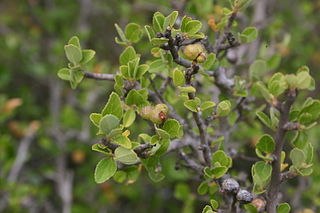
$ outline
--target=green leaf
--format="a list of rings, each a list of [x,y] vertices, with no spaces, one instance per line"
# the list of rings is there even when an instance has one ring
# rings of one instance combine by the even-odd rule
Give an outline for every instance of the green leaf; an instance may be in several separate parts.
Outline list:
[[[275,143],[273,139],[270,135],[266,134],[262,136],[259,140],[256,146],[260,151],[265,153],[268,154],[272,154],[275,149]]]
[[[287,203],[283,203],[277,206],[277,213],[289,213],[291,209],[290,205]]]
[[[115,116],[110,114],[108,114],[101,118],[99,125],[100,131],[105,134],[109,134],[111,131],[112,130],[119,126],[119,124],[120,120]]]
[[[212,199],[210,201],[211,207],[215,210],[217,210],[219,206],[219,204],[216,200]]]
[[[294,166],[294,167],[298,169],[302,167],[302,166],[305,162],[306,161],[306,157],[304,153],[301,149],[295,148],[291,150],[290,154],[290,158]]]
[[[118,144],[123,147],[129,149],[131,149],[132,145],[131,141],[130,140],[127,136],[119,135],[119,136],[113,139],[113,143],[114,141],[117,145]]]
[[[266,185],[271,176],[272,170],[272,166],[265,162],[261,161],[259,161],[254,164],[252,168],[252,176],[255,184],[263,186]]]
[[[142,30],[141,26],[135,23],[130,23],[126,26],[125,31],[125,35],[128,40],[130,40],[131,43],[136,43],[141,39],[142,35]]]
[[[137,163],[139,160],[138,156],[137,155],[133,150],[127,149],[121,146],[117,148],[114,153],[115,155],[115,160],[117,160],[124,164],[130,165],[133,164]]]
[[[296,84],[298,89],[307,89],[311,86],[312,80],[312,78],[308,72],[304,71],[297,73],[297,82]]]
[[[259,60],[256,60],[250,65],[249,70],[249,74],[252,80],[253,79],[260,79],[267,71],[267,65],[265,61],[261,59],[257,59]]]
[[[260,81],[255,83],[255,87],[258,89],[261,94],[265,99],[267,102],[271,103],[273,101],[274,97],[268,90],[264,84]]]
[[[121,183],[123,183],[127,178],[127,173],[123,171],[118,171],[114,174],[113,178],[116,182]]]
[[[135,79],[139,79],[143,77],[143,76],[149,69],[149,65],[145,64],[142,64],[138,66],[138,69],[134,77]]]
[[[186,32],[186,26],[189,21],[192,21],[192,18],[187,16],[184,16],[181,22],[181,30],[182,32]]]
[[[114,92],[112,92],[111,95],[110,95],[107,103],[102,111],[102,115],[110,114],[114,115],[120,119],[122,118],[123,112],[122,103],[120,98],[119,95]]]
[[[197,92],[196,91],[196,89],[194,87],[190,86],[179,86],[176,88],[178,88],[180,92],[191,93]]]
[[[97,127],[99,127],[99,124],[102,117],[102,114],[98,113],[91,113],[89,117],[92,123]]]
[[[218,178],[216,179],[220,178],[225,175],[228,170],[228,168],[224,166],[219,166],[214,168],[213,167],[212,172],[215,178]]]
[[[207,205],[203,208],[202,213],[214,213],[212,210],[211,206]]]
[[[86,64],[90,61],[92,60],[95,55],[95,51],[90,49],[84,49],[86,50],[82,50],[82,57],[83,55],[81,62],[79,62],[83,65]]]
[[[70,81],[71,79],[71,72],[73,72],[69,69],[67,68],[63,68],[59,70],[57,76],[58,74],[58,76],[60,79]]]
[[[71,71],[71,78],[70,82],[72,90],[73,88],[74,90],[77,86],[82,80],[84,76],[84,73],[80,71]]]
[[[196,20],[191,20],[193,21],[189,21],[186,25],[185,28],[185,32],[189,34],[190,35],[196,34],[201,28],[202,27],[202,23],[200,21]]]
[[[222,116],[220,117],[225,116],[226,116],[230,113],[231,109],[231,102],[229,100],[225,100],[223,101],[222,101],[218,104],[217,109],[217,115]]]
[[[153,28],[154,28],[156,32],[163,32],[164,30],[164,23],[165,19],[164,15],[159,12],[155,12],[153,16]]]
[[[80,48],[74,45],[70,44],[64,46],[65,52],[68,60],[75,65],[79,64],[80,60],[81,62],[82,56],[82,52]]]
[[[119,58],[120,64],[123,65],[127,65],[129,62],[137,57],[135,50],[132,46],[128,46],[121,54]]]
[[[165,30],[168,26],[173,27],[175,23],[178,16],[178,11],[174,11],[166,17],[164,23],[164,28]]]
[[[151,73],[163,73],[166,69],[167,71],[167,64],[162,61],[162,59],[159,59],[152,61],[149,66],[150,66],[149,71]]]
[[[258,32],[256,28],[254,27],[248,27],[244,29],[240,35],[240,42],[243,43],[248,43],[253,41],[256,40],[257,36],[258,36]]]
[[[123,42],[127,42],[127,39],[123,31],[119,26],[118,24],[115,24],[115,28],[116,28],[118,35],[119,33],[120,38]]]
[[[147,97],[143,95],[136,90],[134,89],[132,89],[128,94],[125,100],[126,104],[130,106],[135,105],[140,107],[148,105]]]
[[[163,126],[163,128],[168,134],[169,132],[170,138],[178,138],[180,129],[181,129],[181,127],[178,121],[174,119],[170,119],[166,120]]]
[[[201,111],[204,111],[208,109],[213,108],[216,104],[214,102],[210,101],[206,101],[202,103],[200,107]]]
[[[72,36],[68,42],[68,44],[71,44],[81,49],[79,38],[77,36],[73,36],[73,38]]]
[[[261,122],[271,129],[273,129],[272,123],[270,119],[264,112],[260,111],[261,112],[256,112],[257,117],[259,118]]]
[[[208,189],[208,183],[204,181],[205,182],[203,182],[198,186],[197,190],[198,194],[203,195],[207,193]]]
[[[105,158],[101,160],[100,160],[97,165],[95,169],[94,177],[96,183],[102,183],[106,181],[111,177],[114,175],[117,170],[117,165],[115,161],[111,158]]]
[[[215,64],[216,60],[216,55],[214,53],[210,53],[207,57],[206,61],[202,64],[204,65],[202,65],[205,70],[207,70],[211,69],[214,64]]]
[[[111,150],[108,149],[105,145],[101,144],[96,144],[92,145],[91,149],[94,151],[96,151],[104,154],[108,156],[112,156]]]
[[[196,101],[194,100],[188,100],[184,102],[184,106],[191,111],[196,112],[198,112],[198,105]]]
[[[145,25],[145,30],[147,33],[148,38],[150,42],[151,42],[153,38],[155,38],[156,35],[155,34],[154,30],[152,29],[153,28],[147,25]]]
[[[132,125],[135,120],[136,116],[136,114],[134,110],[130,109],[127,111],[126,111],[123,117],[123,123],[124,127],[128,127]]]
[[[185,84],[185,78],[183,72],[177,69],[176,68],[173,72],[173,82],[175,86],[184,86]]]
[[[221,150],[216,151],[212,156],[212,160],[211,163],[212,165],[216,165],[217,163],[221,166],[228,168],[230,168],[232,165],[232,159],[228,156],[227,156],[225,152]]]
[[[244,207],[247,212],[248,213],[258,213],[258,211],[254,205],[250,203],[249,204],[245,204]]]
[[[281,62],[281,54],[277,53],[273,55],[267,59],[267,62],[266,60],[268,70],[274,70],[278,68]]]
[[[156,128],[156,132],[158,136],[162,139],[169,139],[170,138],[170,134],[166,131],[164,129]]]

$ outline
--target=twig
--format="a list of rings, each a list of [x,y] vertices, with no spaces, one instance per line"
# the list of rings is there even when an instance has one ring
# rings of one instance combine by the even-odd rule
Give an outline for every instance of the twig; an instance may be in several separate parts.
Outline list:
[[[281,174],[280,170],[281,164],[280,160],[281,158],[281,154],[285,140],[284,139],[287,130],[284,127],[288,121],[289,117],[290,110],[296,98],[297,93],[296,90],[289,90],[287,95],[287,99],[280,107],[280,111],[279,126],[275,137],[276,147],[274,153],[273,152],[275,159],[272,163],[272,172],[270,184],[267,194],[267,212],[270,213],[276,213],[276,208],[279,189],[281,181]]]
[[[112,74],[108,74],[96,73],[84,72],[84,77],[87,78],[98,80],[105,80],[114,81],[114,75]]]

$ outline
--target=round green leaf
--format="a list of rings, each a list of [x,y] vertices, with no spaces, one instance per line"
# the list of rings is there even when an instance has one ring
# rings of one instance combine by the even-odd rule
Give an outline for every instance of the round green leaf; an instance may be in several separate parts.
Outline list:
[[[101,160],[100,160],[95,169],[94,177],[96,182],[98,183],[102,183],[106,181],[111,177],[114,175],[117,170],[117,165],[115,161],[111,158],[105,158]]]
[[[111,131],[112,130],[116,128],[117,127],[118,127],[120,121],[119,120],[116,116],[109,114],[106,115],[100,120],[99,127],[102,133],[109,134]]]

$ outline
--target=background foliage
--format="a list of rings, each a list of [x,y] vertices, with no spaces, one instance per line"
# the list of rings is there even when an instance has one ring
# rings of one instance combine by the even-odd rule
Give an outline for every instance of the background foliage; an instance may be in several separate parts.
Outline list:
[[[95,130],[89,119],[90,112],[100,112],[113,88],[112,82],[84,80],[75,91],[68,84],[57,78],[56,71],[66,64],[63,47],[75,33],[80,39],[82,46],[96,50],[96,59],[87,66],[96,73],[115,73],[119,65],[118,58],[123,49],[113,41],[117,35],[114,23],[122,27],[131,22],[138,23],[142,26],[149,24],[155,10],[167,15],[175,9],[203,21],[203,31],[211,31],[215,29],[212,20],[217,20],[221,15],[221,7],[230,5],[227,1],[195,0],[184,1],[172,0],[151,1],[137,0],[91,0],[28,0],[23,2],[16,0],[5,0],[0,3],[0,95],[0,133],[0,212],[140,212],[199,212],[205,204],[206,198],[197,195],[197,188],[199,184],[192,174],[183,169],[176,171],[174,154],[169,153],[163,162],[163,173],[167,176],[164,180],[156,184],[150,181],[146,172],[136,181],[120,184],[111,181],[98,185],[94,181],[93,173],[95,165],[102,158],[90,149],[91,145],[96,143]],[[247,59],[248,63],[271,53],[278,53],[279,63],[277,70],[286,73],[294,73],[302,65],[307,64],[316,82],[316,89],[309,94],[305,92],[299,96],[301,103],[308,94],[315,98],[319,98],[320,30],[320,0],[286,0],[282,1],[270,0],[262,4],[260,0],[256,0],[239,17],[241,22],[255,26],[260,30],[258,42],[250,44]],[[315,212],[320,211],[320,195],[319,144],[319,126],[309,131],[309,139],[315,149],[314,172],[310,178],[297,177],[284,185],[282,190],[286,192],[286,200],[296,212],[310,207]],[[240,130],[233,134],[232,139],[236,142],[233,148],[244,153],[234,164],[240,176],[250,172],[252,162],[246,158],[255,157],[254,144],[262,133],[259,125],[255,123],[251,127],[238,125]],[[136,48],[145,60],[152,58],[149,52],[150,45],[144,32],[143,39]],[[131,132],[146,130],[147,126],[132,126]],[[261,13],[266,16],[261,20]]]

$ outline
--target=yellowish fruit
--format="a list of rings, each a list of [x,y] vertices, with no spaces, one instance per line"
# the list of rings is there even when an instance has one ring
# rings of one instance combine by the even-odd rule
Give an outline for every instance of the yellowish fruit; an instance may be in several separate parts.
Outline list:
[[[194,43],[196,44],[192,44],[188,45],[182,49],[182,51],[186,58],[190,60],[195,61],[199,63],[203,63],[206,59],[206,55],[204,46],[200,43]]]

